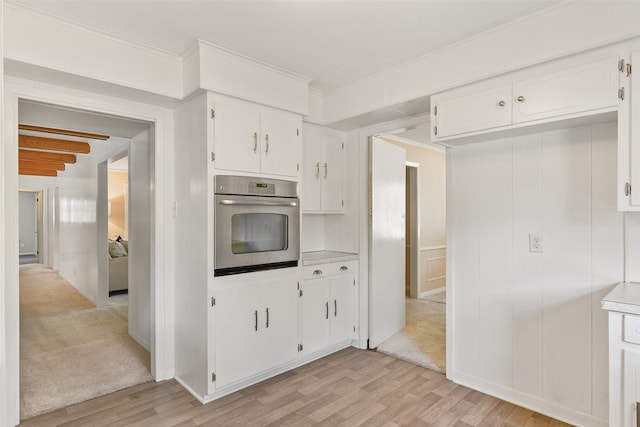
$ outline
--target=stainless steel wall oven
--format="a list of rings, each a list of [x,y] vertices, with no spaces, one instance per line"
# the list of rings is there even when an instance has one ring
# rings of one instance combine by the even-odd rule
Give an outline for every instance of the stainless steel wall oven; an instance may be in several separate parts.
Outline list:
[[[214,202],[214,250],[215,254],[214,267],[214,276],[219,276],[264,270],[298,266],[300,234],[300,206],[298,196],[298,183],[290,181],[263,178],[236,176],[214,176],[215,195]]]

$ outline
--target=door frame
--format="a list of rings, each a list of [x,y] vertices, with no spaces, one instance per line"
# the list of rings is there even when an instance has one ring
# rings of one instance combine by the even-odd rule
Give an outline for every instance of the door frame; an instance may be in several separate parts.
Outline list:
[[[172,189],[170,180],[173,176],[172,150],[173,146],[173,114],[171,110],[147,104],[109,97],[94,93],[4,76],[4,123],[3,148],[0,159],[5,171],[0,178],[0,195],[4,195],[4,209],[0,209],[0,222],[5,238],[0,240],[0,255],[4,264],[4,274],[0,276],[0,301],[2,305],[0,329],[0,379],[4,379],[5,387],[0,393],[0,398],[4,398],[0,406],[6,408],[5,419],[10,426],[20,422],[19,409],[19,289],[18,246],[11,243],[17,241],[18,169],[18,104],[21,99],[150,122],[155,126],[154,162],[155,166],[153,177],[155,194],[153,209],[154,214],[153,243],[150,256],[154,259],[150,295],[151,313],[150,317],[151,333],[151,373],[157,381],[172,378],[174,374],[173,337],[174,312],[172,305],[174,267],[172,244],[174,227],[168,216],[168,200],[172,200]]]

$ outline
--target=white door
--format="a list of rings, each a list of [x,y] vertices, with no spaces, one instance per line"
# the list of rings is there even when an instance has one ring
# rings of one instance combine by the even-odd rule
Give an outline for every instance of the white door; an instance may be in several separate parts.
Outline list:
[[[304,129],[303,137],[302,156],[302,169],[301,173],[302,181],[302,194],[301,207],[303,211],[320,211],[321,207],[320,201],[321,183],[321,177],[320,173],[322,153],[322,139],[323,135],[311,129]]]
[[[344,274],[332,278],[331,289],[330,312],[331,328],[331,344],[334,344],[353,339],[354,333],[353,313],[354,295],[353,274]]]
[[[369,230],[369,275],[370,279],[369,300],[369,347],[374,348],[400,330],[405,326],[405,168],[406,154],[404,149],[383,141],[373,136],[370,145],[370,194],[369,199],[370,207]]]

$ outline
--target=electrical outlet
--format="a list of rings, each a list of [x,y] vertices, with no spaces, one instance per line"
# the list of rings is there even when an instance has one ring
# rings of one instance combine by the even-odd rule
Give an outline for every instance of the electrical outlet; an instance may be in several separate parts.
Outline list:
[[[543,247],[541,234],[539,233],[529,233],[529,251],[532,252],[536,252],[540,253],[543,252]]]

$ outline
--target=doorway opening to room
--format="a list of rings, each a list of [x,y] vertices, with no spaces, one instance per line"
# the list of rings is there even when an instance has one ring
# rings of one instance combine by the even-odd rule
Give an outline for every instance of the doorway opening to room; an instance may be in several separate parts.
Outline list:
[[[405,149],[406,154],[405,209],[405,308],[406,324],[404,328],[377,347],[378,351],[391,355],[438,372],[446,372],[446,169],[446,154],[444,149],[415,139],[415,135],[410,131],[381,136],[384,141]]]
[[[107,237],[109,254],[108,259],[108,294],[110,304],[127,299],[129,278],[128,262],[129,240],[129,216],[128,212],[129,200],[128,196],[129,178],[129,158],[127,149],[107,161],[107,214],[108,218]]]
[[[19,275],[20,369],[20,420],[154,379],[151,372],[153,322],[150,315],[153,259],[150,233],[154,223],[153,194],[154,135],[153,123],[26,100],[19,100],[19,188],[45,188],[46,197],[42,216],[44,223],[49,225],[46,235],[51,244],[52,260],[28,269],[21,266]],[[126,182],[112,185],[123,190],[110,201],[105,164],[125,152]],[[122,217],[121,228],[113,231],[120,251],[117,257],[110,254],[108,228],[116,210]],[[118,278],[118,298],[109,298],[109,281]],[[111,278],[110,262],[117,258],[118,267]],[[20,211],[19,222],[32,222]],[[128,222],[135,220],[136,228],[129,231]],[[133,207],[127,202],[134,196],[137,203]]]
[[[45,255],[43,242],[44,238],[43,227],[43,190],[20,189],[19,192],[19,214],[20,218],[19,229],[19,265],[36,264],[41,263]]]

